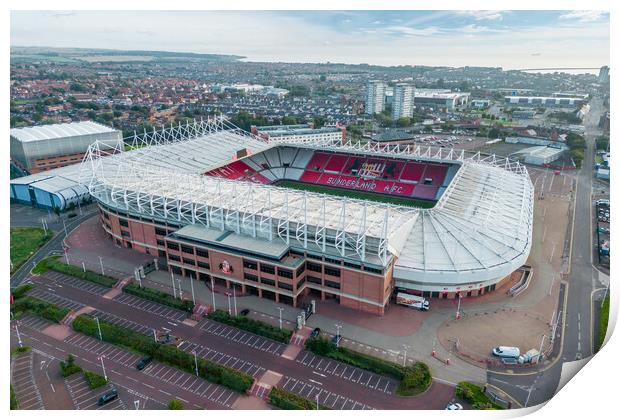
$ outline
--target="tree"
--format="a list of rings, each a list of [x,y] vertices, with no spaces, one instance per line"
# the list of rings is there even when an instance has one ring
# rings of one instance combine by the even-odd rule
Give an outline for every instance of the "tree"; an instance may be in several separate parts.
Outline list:
[[[294,125],[298,123],[296,118],[292,116],[284,116],[281,121],[282,124],[285,125]]]
[[[313,119],[313,120],[315,128],[320,128],[324,126],[326,121],[324,117],[320,116],[318,116]]]
[[[408,117],[402,117],[398,119],[396,123],[398,127],[406,127],[410,125],[411,125],[411,119]]]
[[[168,404],[168,409],[173,410],[183,410],[183,406],[182,402],[176,399],[172,399]]]

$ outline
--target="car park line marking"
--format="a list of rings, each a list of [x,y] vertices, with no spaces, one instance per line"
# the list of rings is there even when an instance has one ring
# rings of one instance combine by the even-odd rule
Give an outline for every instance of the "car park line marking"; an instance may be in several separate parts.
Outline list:
[[[320,382],[316,381],[312,379],[308,379],[309,381],[315,383],[319,385],[324,385]]]

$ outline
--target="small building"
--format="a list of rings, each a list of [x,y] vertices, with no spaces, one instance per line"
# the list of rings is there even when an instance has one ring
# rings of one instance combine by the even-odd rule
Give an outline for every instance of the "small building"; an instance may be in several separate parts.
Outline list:
[[[596,172],[596,178],[599,179],[606,180],[610,180],[610,169],[599,168]]]

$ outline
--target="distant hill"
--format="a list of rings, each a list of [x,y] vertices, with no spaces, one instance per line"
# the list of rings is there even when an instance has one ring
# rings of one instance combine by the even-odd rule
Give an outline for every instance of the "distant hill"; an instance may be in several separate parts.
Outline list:
[[[242,56],[214,54],[207,54],[183,52],[150,51],[136,50],[138,51],[124,50],[100,49],[68,48],[38,47],[27,47],[11,46],[11,63],[52,62],[62,63],[99,62],[117,63],[140,62],[193,62],[216,61],[235,61],[246,58]]]

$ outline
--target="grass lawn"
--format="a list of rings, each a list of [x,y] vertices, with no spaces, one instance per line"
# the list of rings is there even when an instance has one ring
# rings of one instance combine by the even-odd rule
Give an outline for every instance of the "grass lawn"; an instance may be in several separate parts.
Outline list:
[[[610,305],[610,296],[606,297],[600,312],[599,319],[599,327],[598,348],[600,349],[604,342],[608,326],[609,315]]]
[[[10,228],[10,258],[13,265],[11,271],[11,275],[32,255],[52,237],[52,233],[48,230],[48,234],[45,235],[43,228],[29,227]]]
[[[366,200],[403,206],[422,208],[430,208],[434,207],[435,203],[429,201],[374,193],[320,185],[310,184],[295,181],[283,180],[275,183],[276,186],[310,192],[326,194],[335,196],[348,197],[354,199]]]

